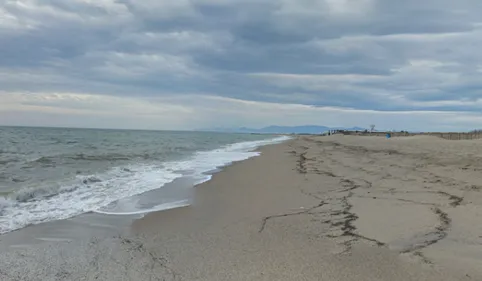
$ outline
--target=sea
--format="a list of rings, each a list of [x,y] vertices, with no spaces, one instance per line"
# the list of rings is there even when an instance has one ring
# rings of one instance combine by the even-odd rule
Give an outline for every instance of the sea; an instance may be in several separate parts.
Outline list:
[[[258,155],[257,148],[264,145],[278,143],[287,140],[288,136],[199,132],[119,130],[52,128],[0,127],[0,235],[32,225],[53,221],[66,219],[91,212],[109,215],[122,215],[141,214],[188,205],[189,197],[185,187],[177,193],[167,192],[166,186],[175,181],[183,181],[188,183],[188,189],[192,189],[198,184],[210,180],[211,176],[221,168],[234,162],[244,160]],[[140,200],[142,194],[149,193],[148,200]]]

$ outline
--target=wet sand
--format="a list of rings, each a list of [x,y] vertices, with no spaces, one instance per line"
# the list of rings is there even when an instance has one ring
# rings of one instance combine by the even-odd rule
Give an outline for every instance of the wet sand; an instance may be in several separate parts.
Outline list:
[[[387,139],[380,137],[331,136],[327,137],[300,137],[282,144],[261,148],[262,155],[227,167],[210,181],[195,188],[193,204],[188,207],[153,213],[135,221],[130,228],[112,237],[90,238],[83,241],[51,243],[29,248],[4,251],[0,256],[0,280],[328,280],[391,280],[482,280],[482,145],[482,141],[450,141],[429,137],[412,137]]]

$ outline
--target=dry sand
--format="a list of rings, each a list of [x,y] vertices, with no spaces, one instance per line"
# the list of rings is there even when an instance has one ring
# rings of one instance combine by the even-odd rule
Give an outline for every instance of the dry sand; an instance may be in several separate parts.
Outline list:
[[[189,207],[154,213],[134,222],[129,231],[113,238],[92,239],[87,242],[49,244],[42,247],[8,251],[0,255],[0,280],[280,280],[372,281],[377,280],[482,280],[482,141],[450,141],[429,137],[414,137],[387,139],[379,137],[332,136],[328,137],[301,137],[283,144],[263,147],[261,156],[229,166],[206,183],[196,187],[193,204]]]

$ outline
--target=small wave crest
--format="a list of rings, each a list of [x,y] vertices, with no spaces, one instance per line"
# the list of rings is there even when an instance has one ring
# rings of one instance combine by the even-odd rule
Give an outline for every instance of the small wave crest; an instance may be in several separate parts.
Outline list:
[[[16,201],[23,203],[34,201],[52,197],[63,193],[70,192],[74,191],[80,187],[79,185],[69,185],[65,186],[48,186],[44,187],[26,188],[20,190],[14,193],[10,197]]]
[[[3,216],[4,214],[4,210],[8,207],[10,207],[13,203],[12,201],[7,199],[3,197],[0,197],[0,216]]]
[[[18,160],[16,159],[0,159],[0,165],[6,165],[11,163],[18,162]]]
[[[80,177],[83,184],[87,184],[96,183],[102,182],[102,179],[98,177],[94,176],[88,176],[86,177]]]
[[[46,186],[34,187],[29,187],[21,189],[18,191],[13,193],[10,197],[15,200],[19,202],[27,202],[51,197],[62,193],[71,192],[81,187],[81,185],[87,186],[90,184],[102,182],[101,178],[92,175],[90,176],[77,176],[77,180],[70,184],[61,186],[55,185],[56,184]]]
[[[113,153],[111,154],[91,155],[81,153],[69,156],[66,157],[72,160],[76,160],[95,161],[115,161],[126,160],[130,160],[132,156],[128,155],[118,154]]]
[[[37,163],[46,164],[50,164],[54,162],[54,159],[51,157],[44,156],[40,157],[30,162]]]
[[[51,165],[49,164],[59,163],[65,160],[84,161],[113,161],[130,160],[133,156],[118,154],[91,155],[80,153],[79,154],[67,155],[43,156],[30,161],[27,163],[34,164],[46,164]]]
[[[25,188],[20,190],[16,192],[12,195],[13,199],[19,202],[26,202],[39,198],[51,196],[55,194],[56,194],[56,190],[53,188],[43,187],[39,187],[41,188]]]

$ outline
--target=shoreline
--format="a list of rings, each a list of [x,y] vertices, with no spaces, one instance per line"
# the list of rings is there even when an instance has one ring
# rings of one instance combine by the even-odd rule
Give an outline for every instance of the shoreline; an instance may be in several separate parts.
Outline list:
[[[192,186],[209,179],[214,172],[232,162],[246,159],[258,155],[253,150],[259,146],[282,141],[285,137],[277,136],[270,136],[269,138],[249,140],[249,138],[232,143],[213,145],[209,148],[194,150],[188,153],[179,152],[177,158],[168,159],[155,163],[147,162],[112,165],[108,169],[97,172],[90,172],[81,175],[77,174],[71,178],[61,179],[58,184],[39,184],[34,186],[26,185],[16,190],[7,191],[10,196],[0,197],[0,235],[29,226],[60,220],[69,219],[85,214],[90,211],[116,215],[133,215],[162,209],[162,204],[189,199],[189,191],[181,192],[177,189],[177,195],[175,189],[166,194],[159,196],[158,190],[165,190],[165,186],[179,181],[192,180],[184,186]],[[143,200],[143,194],[148,198],[152,192],[159,199],[157,203],[149,199]],[[148,201],[138,204],[137,201]]]
[[[482,248],[479,238],[481,228],[477,219],[481,213],[482,197],[477,184],[482,163],[477,160],[482,151],[477,149],[478,141],[456,143],[430,137],[419,137],[387,140],[383,138],[365,138],[345,136],[319,137],[302,136],[285,142],[258,148],[262,155],[227,165],[209,181],[195,186],[191,206],[150,213],[134,221],[120,233],[99,239],[52,244],[2,253],[0,273],[13,280],[38,280],[40,271],[44,280],[63,274],[63,280],[76,280],[83,276],[88,280],[203,280],[394,280],[481,280]],[[22,261],[17,260],[22,253]]]
[[[115,234],[119,235],[127,230],[132,223],[141,218],[152,213],[164,212],[174,209],[188,207],[192,204],[193,194],[198,186],[202,185],[208,182],[218,173],[223,172],[223,170],[238,163],[257,157],[261,155],[260,151],[263,147],[280,144],[278,140],[271,144],[263,144],[250,152],[259,153],[259,155],[253,156],[243,160],[236,160],[223,166],[212,169],[204,174],[210,178],[197,183],[189,177],[183,176],[163,185],[162,187],[129,197],[124,199],[142,198],[147,199],[150,197],[156,198],[160,196],[166,203],[159,203],[157,198],[154,200],[154,205],[174,205],[171,207],[158,210],[147,209],[134,213],[125,214],[112,212],[92,211],[64,219],[48,221],[42,223],[29,225],[25,227],[8,232],[0,234],[0,249],[8,250],[10,248],[25,248],[31,246],[36,246],[44,244],[48,246],[48,242],[86,240],[100,237],[105,238]],[[62,233],[60,238],[52,229],[61,230]],[[65,231],[72,228],[78,229],[80,233],[76,231]],[[87,227],[88,232],[81,230],[82,227]],[[111,229],[111,231],[105,231],[101,228]],[[181,201],[186,202],[185,204],[177,204]],[[291,141],[288,139],[281,142]]]

